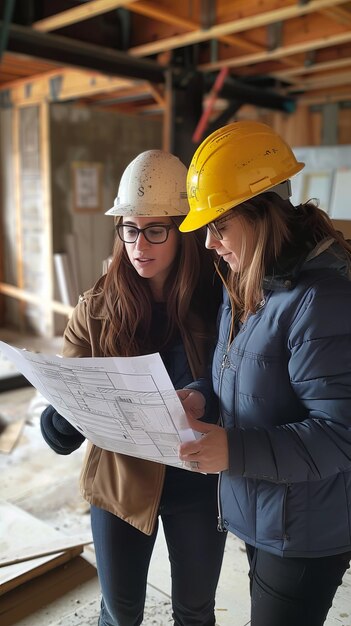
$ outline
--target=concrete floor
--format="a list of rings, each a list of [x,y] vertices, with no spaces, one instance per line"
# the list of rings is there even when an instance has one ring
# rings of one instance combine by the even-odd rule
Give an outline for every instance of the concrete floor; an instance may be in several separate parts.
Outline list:
[[[50,450],[41,437],[39,426],[39,417],[42,407],[42,400],[32,387],[27,387],[0,394],[0,412],[10,421],[26,415],[26,424],[17,445],[10,455],[0,455],[0,499],[12,503],[67,535],[87,533],[90,529],[89,508],[78,492],[78,478],[85,446],[68,457],[60,457]],[[249,599],[246,557],[242,542],[229,534],[217,595],[216,614],[218,626],[245,626],[249,624]],[[16,622],[17,626],[97,626],[100,597],[98,579],[94,577],[47,604],[33,613]],[[150,566],[144,626],[165,626],[172,623],[170,605],[170,578],[167,552],[161,527]],[[325,626],[351,626],[351,574],[349,570],[337,595]],[[17,337],[8,332],[0,331],[0,339],[32,350],[39,349],[48,353],[59,352],[60,340],[43,345],[42,340]],[[82,555],[91,563],[95,563],[93,546],[88,546]],[[6,369],[6,364],[0,359],[0,371]]]

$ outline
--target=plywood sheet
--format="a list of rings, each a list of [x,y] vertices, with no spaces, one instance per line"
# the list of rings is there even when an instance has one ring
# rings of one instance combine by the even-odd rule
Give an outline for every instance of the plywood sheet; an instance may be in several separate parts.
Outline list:
[[[8,502],[0,501],[0,551],[3,560],[6,560],[6,554],[13,555],[15,548],[17,553],[30,553],[36,550],[38,554],[42,544],[47,552],[50,541],[57,546],[57,541],[68,538],[55,529]],[[67,550],[12,564],[0,568],[0,596],[21,584],[44,573],[71,559],[81,553],[83,549],[82,545],[71,547]]]
[[[11,452],[19,438],[24,426],[26,421],[25,417],[18,419],[17,421],[8,423],[0,435],[0,453],[7,454]]]
[[[46,605],[49,607],[52,602],[68,593],[83,583],[96,577],[96,568],[82,557],[78,556],[46,573],[24,583],[17,588],[12,590],[0,597],[0,620],[1,626],[11,626]],[[50,614],[50,608],[48,608],[48,614]]]

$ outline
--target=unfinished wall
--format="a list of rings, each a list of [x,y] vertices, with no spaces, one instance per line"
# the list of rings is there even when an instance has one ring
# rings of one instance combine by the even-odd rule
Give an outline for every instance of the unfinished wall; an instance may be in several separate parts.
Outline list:
[[[73,105],[55,103],[51,105],[41,102],[42,115],[38,118],[37,131],[29,118],[36,110],[0,109],[0,135],[1,179],[0,202],[3,212],[3,281],[30,290],[43,300],[43,305],[30,305],[6,296],[6,320],[18,327],[28,320],[28,310],[30,314],[30,326],[41,333],[53,331],[60,335],[66,323],[66,316],[55,314],[51,330],[49,310],[45,308],[45,299],[60,299],[60,292],[51,293],[44,280],[23,281],[23,277],[33,277],[33,258],[37,267],[53,278],[55,274],[52,253],[74,252],[78,286],[73,298],[74,305],[79,294],[93,285],[102,272],[102,261],[110,255],[113,241],[113,219],[103,214],[113,204],[121,174],[127,164],[142,150],[162,147],[162,122],[152,118],[129,116]],[[238,111],[238,119],[258,119],[272,125],[293,147],[322,145],[322,113],[307,106],[299,106],[295,114],[291,115],[245,106]],[[81,163],[98,165],[101,172],[101,196],[97,207],[77,210],[73,180],[74,166]],[[40,172],[32,170],[23,146],[19,140],[22,127],[29,147],[33,144],[34,134],[42,155]],[[351,121],[349,110],[340,108],[338,118],[338,145],[351,144]],[[34,212],[36,220],[29,221],[30,247],[23,246],[19,236],[20,231],[16,211]],[[31,190],[36,184],[32,175],[41,180],[41,189],[37,189],[35,208]],[[339,223],[338,227],[349,236],[350,222]],[[46,236],[39,241],[40,223],[46,230]],[[40,267],[40,257],[45,246],[46,250]],[[23,198],[18,198],[18,190],[21,186]],[[43,121],[49,119],[46,129]],[[28,273],[20,274],[26,267]],[[47,318],[44,322],[43,311]]]
[[[18,167],[20,193],[19,198],[17,235],[20,249],[17,253],[20,286],[25,290],[38,296],[43,301],[52,297],[52,278],[50,274],[49,265],[52,254],[51,242],[52,238],[50,206],[49,200],[46,196],[48,185],[47,138],[47,106],[42,103],[38,105],[22,107],[18,110],[18,136],[19,140],[18,149],[19,154]],[[26,315],[27,327],[35,333],[42,335],[52,334],[52,314],[44,306],[28,303],[26,307]]]
[[[3,254],[3,281],[37,297],[36,303],[8,299],[5,320],[8,324],[43,335],[52,333],[52,315],[45,307],[44,302],[46,298],[51,299],[51,277],[49,263],[51,256],[51,227],[49,218],[47,190],[47,128],[46,117],[47,107],[45,103],[30,106],[16,107],[1,111],[1,141],[3,186],[2,190],[3,226],[4,249]]]
[[[55,278],[53,253],[70,253],[75,262],[69,273],[76,275],[77,288],[70,304],[76,304],[79,294],[92,286],[102,273],[102,263],[111,253],[114,232],[113,218],[104,216],[104,212],[112,206],[122,172],[128,163],[142,150],[162,147],[162,121],[109,113],[71,105],[41,102],[36,105],[10,108],[0,110],[0,155],[1,177],[0,203],[3,229],[1,282],[13,285],[34,296],[31,303],[6,296],[2,323],[41,335],[61,334],[68,320],[65,315],[53,314],[47,303],[52,299],[61,300]],[[86,208],[78,207],[74,186],[74,165],[83,164],[97,164],[101,174],[98,206],[89,206],[89,196]]]
[[[261,109],[252,105],[245,105],[240,108],[237,115],[237,119],[252,119],[260,121],[273,127],[292,147],[309,146],[317,146],[323,144],[323,105],[311,105],[302,103],[298,103],[296,110],[293,114],[265,109]],[[339,103],[336,113],[337,118],[336,121],[337,130],[334,145],[346,145],[351,144],[351,103]]]
[[[2,241],[1,239],[2,259],[1,263],[2,269],[1,281],[17,285],[16,237],[15,184],[15,178],[13,162],[12,137],[12,111],[9,107],[8,109],[0,109],[0,164],[1,172],[0,199],[2,230]],[[7,324],[10,319],[18,322],[18,305],[16,301],[11,298],[6,298],[2,323]]]
[[[76,244],[78,267],[79,293],[91,287],[101,274],[103,259],[110,255],[113,239],[113,218],[105,216],[104,212],[113,205],[121,175],[127,164],[138,154],[144,150],[162,147],[162,126],[160,121],[99,111],[89,108],[54,103],[51,107],[50,120],[51,150],[51,170],[54,252],[67,252],[67,235],[73,235]],[[100,164],[102,173],[101,204],[98,210],[93,209],[77,210],[73,184],[74,165],[78,163]]]

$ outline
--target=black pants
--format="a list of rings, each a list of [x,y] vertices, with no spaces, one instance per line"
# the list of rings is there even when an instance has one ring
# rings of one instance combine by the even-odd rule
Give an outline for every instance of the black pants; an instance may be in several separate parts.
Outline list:
[[[343,575],[350,565],[351,552],[320,558],[302,558],[280,557],[247,545],[246,547],[250,566],[251,616],[251,626],[323,626],[338,586],[341,584]]]
[[[193,474],[182,469],[168,468],[159,513],[162,519],[171,568],[173,617],[175,626],[215,626],[214,610],[215,596],[223,555],[226,535],[217,531],[216,477]],[[93,506],[91,510],[92,527],[102,599],[99,626],[137,626],[142,623],[146,591],[148,569],[157,534],[157,526],[151,536],[146,535],[112,514]]]

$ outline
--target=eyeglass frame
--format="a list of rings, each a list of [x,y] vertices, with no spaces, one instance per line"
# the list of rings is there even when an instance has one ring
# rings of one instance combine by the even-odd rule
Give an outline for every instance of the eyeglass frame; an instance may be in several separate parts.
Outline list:
[[[219,240],[223,240],[223,235],[219,231],[216,223],[224,222],[234,217],[239,214],[240,207],[249,204],[249,201],[245,201],[229,210],[225,216],[225,214],[221,217],[207,224],[207,228],[214,237]],[[275,185],[271,188],[266,190],[269,192],[274,192],[284,200],[289,200],[292,195],[291,181],[288,179]],[[233,212],[235,208],[235,215]]]
[[[219,240],[223,240],[223,236],[218,229],[218,228],[217,224],[224,223],[235,217],[234,209],[238,209],[235,206],[232,210],[231,208],[227,214],[228,215],[224,215],[220,218],[217,218],[217,219],[211,222],[206,225],[209,231],[215,238]]]
[[[157,245],[165,243],[168,239],[170,230],[175,228],[175,224],[165,224],[159,223],[151,224],[143,228],[139,228],[134,225],[130,225],[123,223],[115,224],[115,229],[117,234],[119,238],[123,243],[132,244],[136,243],[140,234],[142,232],[147,242],[153,245]],[[145,231],[156,227],[165,229],[165,239],[156,242],[149,239]],[[121,234],[126,227],[136,230],[136,238],[132,241],[127,241],[122,238]]]

